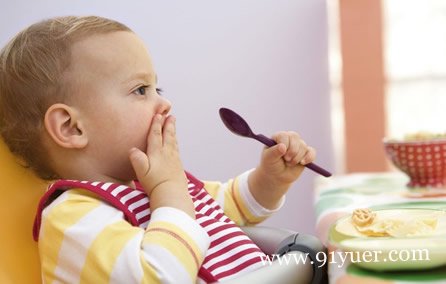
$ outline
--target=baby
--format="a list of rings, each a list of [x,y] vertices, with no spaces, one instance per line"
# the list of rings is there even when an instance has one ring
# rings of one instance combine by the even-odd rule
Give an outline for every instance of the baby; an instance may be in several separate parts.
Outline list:
[[[171,103],[162,96],[157,84],[157,76],[148,53],[141,39],[126,26],[113,20],[94,16],[84,17],[69,16],[50,19],[32,25],[15,36],[2,50],[0,56],[0,126],[1,134],[9,149],[40,177],[53,182],[41,200],[34,224],[34,237],[38,244],[44,282],[89,283],[183,283],[224,281],[244,275],[261,267],[262,252],[238,227],[259,223],[282,206],[285,194],[293,182],[300,176],[304,165],[315,160],[315,150],[306,145],[296,132],[279,132],[272,137],[277,142],[276,146],[264,149],[258,166],[225,183],[201,181],[184,171],[179,154],[175,130],[175,117],[170,114]]]

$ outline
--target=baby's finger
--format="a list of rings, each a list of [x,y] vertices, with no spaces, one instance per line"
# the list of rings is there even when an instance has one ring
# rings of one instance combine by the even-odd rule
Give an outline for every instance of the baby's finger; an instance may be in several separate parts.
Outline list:
[[[176,120],[174,116],[171,115],[167,117],[164,123],[163,130],[163,144],[166,145],[166,144],[175,145],[176,143],[176,126],[175,124]]]
[[[287,152],[290,144],[290,140],[288,134],[285,132],[279,132],[274,135],[273,134],[273,139],[275,140],[277,144],[281,144],[281,143],[285,145],[285,148]]]
[[[266,149],[264,152],[263,156],[265,160],[270,162],[273,163],[274,163],[281,160],[286,151],[286,147],[285,144],[281,143],[278,143],[278,144]]]
[[[300,162],[302,165],[305,165],[314,161],[316,157],[316,150],[312,147],[309,146],[307,147],[308,151]]]
[[[285,135],[287,135],[289,142],[289,143],[286,154],[284,156],[285,161],[287,162],[296,163],[295,160],[296,160],[296,156],[302,155],[302,146],[306,146],[304,142],[301,140],[299,135],[295,132],[289,132]],[[299,156],[302,157],[304,156]]]
[[[296,164],[300,163],[303,158],[304,158],[308,151],[308,147],[304,141],[300,139],[295,143],[294,144],[297,149],[294,156],[290,162],[290,163],[295,165]]]
[[[129,153],[129,158],[133,168],[137,176],[138,180],[144,183],[145,177],[149,174],[150,168],[150,163],[148,158],[146,154],[136,148],[132,148]]]
[[[147,139],[148,147],[147,151],[148,155],[151,149],[153,150],[161,148],[163,144],[162,138],[162,128],[164,119],[163,118],[161,114],[155,114],[153,118]]]
[[[308,151],[308,148],[306,147],[300,147],[300,148],[298,152],[289,163],[292,165],[301,164],[302,160],[306,155]]]

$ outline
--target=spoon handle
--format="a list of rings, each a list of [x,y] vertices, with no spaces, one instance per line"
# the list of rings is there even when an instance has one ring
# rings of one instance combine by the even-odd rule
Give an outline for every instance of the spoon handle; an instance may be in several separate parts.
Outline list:
[[[316,164],[312,163],[309,163],[304,166],[319,174],[325,177],[330,177],[332,174],[328,171],[324,169]]]
[[[265,136],[261,134],[256,134],[252,137],[267,146],[270,147],[271,147],[277,144],[274,140]]]
[[[325,177],[330,177],[332,174],[328,171],[317,165],[313,163],[309,163],[305,165],[304,166],[321,175]],[[271,147],[277,144],[274,140],[265,136],[261,134],[256,134],[252,137],[265,145],[269,147]]]

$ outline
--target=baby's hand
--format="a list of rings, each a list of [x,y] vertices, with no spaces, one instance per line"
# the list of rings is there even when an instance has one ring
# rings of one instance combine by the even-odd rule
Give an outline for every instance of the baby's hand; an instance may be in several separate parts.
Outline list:
[[[181,210],[187,214],[192,218],[195,218],[195,211],[193,203],[188,191],[187,180],[180,158],[178,148],[175,131],[175,119],[171,116],[165,117],[157,113],[152,120],[152,122],[147,139],[147,149],[145,153],[135,148],[131,149],[129,157],[138,179],[150,199],[150,208],[152,212],[161,207],[171,207]]]
[[[157,113],[153,118],[147,139],[147,149],[145,153],[135,148],[130,150],[130,159],[138,179],[143,186],[149,198],[153,191],[157,190],[162,187],[177,188],[182,188],[187,189],[187,181],[182,164],[180,159],[176,137],[175,118],[172,116],[165,117]]]
[[[263,152],[259,169],[270,177],[274,183],[285,184],[289,184],[295,181],[300,175],[303,169],[303,165],[307,164],[315,160],[316,153],[314,148],[307,146],[305,142],[300,137],[298,133],[294,132],[278,132],[272,137],[278,144],[269,148],[265,148]]]

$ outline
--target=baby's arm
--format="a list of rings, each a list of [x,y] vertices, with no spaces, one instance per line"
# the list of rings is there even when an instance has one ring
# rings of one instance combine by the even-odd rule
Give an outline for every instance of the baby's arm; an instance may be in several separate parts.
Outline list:
[[[270,216],[280,208],[280,204],[277,209],[271,210],[267,209],[257,202],[251,193],[248,183],[248,178],[252,170],[250,170],[238,176],[234,179],[231,179],[224,183],[206,181],[204,186],[206,190],[221,207],[226,215],[239,226],[246,226],[258,224]]]
[[[209,244],[209,236],[195,221],[182,211],[174,208],[159,208],[151,213],[151,222],[146,230],[131,225],[124,220],[122,212],[102,201],[91,193],[84,190],[68,190],[60,196],[44,210],[42,217],[42,223],[38,245],[42,267],[42,275],[45,283],[57,282],[70,283],[195,283],[198,272]]]
[[[256,224],[262,221],[280,208],[284,201],[284,196],[291,185],[300,175],[303,170],[303,165],[313,161],[315,157],[315,151],[312,147],[308,147],[300,138],[297,133],[291,132],[278,132],[273,138],[278,144],[273,147],[264,149],[262,156],[260,165],[255,169],[245,173],[232,180],[225,183],[211,182],[206,183],[205,188],[220,205],[228,216],[239,225],[249,225]]]

